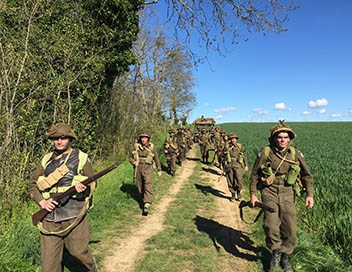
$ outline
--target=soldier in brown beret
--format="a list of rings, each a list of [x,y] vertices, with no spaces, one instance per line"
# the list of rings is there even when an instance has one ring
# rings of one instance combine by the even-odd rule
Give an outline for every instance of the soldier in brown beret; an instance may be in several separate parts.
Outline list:
[[[40,230],[40,237],[42,268],[43,272],[62,272],[62,259],[64,248],[78,261],[85,271],[98,271],[94,258],[88,248],[89,239],[89,231],[87,211],[91,202],[91,195],[96,185],[96,181],[87,186],[83,185],[81,182],[94,174],[92,165],[87,154],[76,148],[71,148],[71,142],[77,138],[70,125],[63,123],[57,123],[50,128],[46,134],[47,138],[53,142],[54,150],[43,157],[41,162],[36,168],[31,177],[29,187],[30,197],[37,202],[40,207],[49,211],[43,220],[37,225]],[[59,194],[67,190],[73,185],[78,193],[68,199],[59,204],[52,199]]]
[[[309,170],[305,160],[299,150],[291,145],[291,141],[297,136],[292,129],[281,120],[280,123],[271,128],[269,134],[269,145],[265,147],[259,152],[250,177],[250,187],[251,203],[254,207],[258,199],[256,195],[257,188],[260,190],[262,202],[266,205],[275,209],[273,213],[265,210],[264,225],[267,246],[272,250],[272,255],[269,268],[274,269],[282,267],[285,272],[290,272],[294,271],[290,263],[289,255],[293,253],[296,243],[296,216],[295,197],[301,193],[302,189],[307,193],[306,202],[307,208],[312,208],[314,204],[313,193],[314,186],[313,177]]]
[[[133,146],[131,154],[129,158],[130,163],[134,166],[134,178],[137,183],[138,190],[141,196],[142,215],[147,216],[149,212],[150,207],[153,201],[154,197],[152,186],[153,174],[153,165],[154,163],[158,171],[156,176],[160,177],[162,173],[161,170],[161,165],[156,149],[155,145],[150,141],[151,135],[147,132],[141,132],[138,136],[138,140]]]

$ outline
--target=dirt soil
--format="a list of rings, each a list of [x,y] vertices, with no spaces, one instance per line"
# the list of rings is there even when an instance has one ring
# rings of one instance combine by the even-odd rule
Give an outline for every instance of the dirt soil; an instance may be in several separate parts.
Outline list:
[[[229,197],[230,195],[228,191],[225,177],[219,178],[220,169],[214,166],[204,165],[204,171],[203,175],[209,179],[209,187],[213,193],[217,191],[216,204],[216,215],[212,220],[208,220],[212,225],[216,224],[216,228],[211,234],[214,244],[218,250],[223,250],[236,257],[228,258],[228,263],[222,264],[222,272],[233,271],[255,271],[255,265],[252,261],[256,258],[252,248],[249,246],[247,232],[248,225],[241,221],[239,214],[238,201],[230,202]],[[144,256],[144,249],[147,240],[160,232],[164,229],[164,225],[165,215],[171,202],[175,199],[176,195],[191,176],[197,163],[194,149],[199,147],[196,145],[189,152],[187,156],[189,159],[183,162],[182,167],[176,174],[175,178],[175,182],[159,203],[153,205],[152,211],[143,221],[143,227],[137,226],[132,227],[131,233],[135,234],[113,242],[117,246],[111,249],[109,255],[104,258],[100,272],[116,272],[114,271],[132,272],[136,271],[135,265],[136,261]]]

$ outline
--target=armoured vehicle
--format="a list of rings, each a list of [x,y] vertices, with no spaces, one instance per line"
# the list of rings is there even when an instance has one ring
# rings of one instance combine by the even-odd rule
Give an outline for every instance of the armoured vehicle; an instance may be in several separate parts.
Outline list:
[[[194,122],[194,142],[198,142],[198,137],[201,133],[202,129],[205,129],[208,133],[213,134],[214,131],[215,121],[213,118],[206,118],[202,116],[201,118],[197,118]]]

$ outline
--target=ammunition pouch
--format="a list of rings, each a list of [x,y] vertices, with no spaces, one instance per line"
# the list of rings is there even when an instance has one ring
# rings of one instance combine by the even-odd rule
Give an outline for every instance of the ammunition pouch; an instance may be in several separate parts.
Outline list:
[[[273,173],[272,168],[270,162],[265,162],[261,167],[261,171],[262,175],[261,180],[264,184],[269,185],[270,185],[274,182],[275,178],[275,174]]]
[[[300,166],[299,166],[295,164],[291,164],[289,170],[287,176],[286,174],[285,182],[290,185],[294,185],[296,182],[296,181],[301,169]]]
[[[62,164],[61,166],[55,169],[55,171],[54,171],[46,177],[42,176],[38,178],[37,185],[39,189],[39,190],[43,191],[51,187],[55,184],[64,176],[70,171],[66,164]]]
[[[238,157],[237,161],[242,167],[243,169],[245,167],[243,155],[241,152]]]
[[[152,164],[153,162],[154,154],[152,152],[148,152],[148,154],[146,158],[145,159],[145,163],[148,164]]]

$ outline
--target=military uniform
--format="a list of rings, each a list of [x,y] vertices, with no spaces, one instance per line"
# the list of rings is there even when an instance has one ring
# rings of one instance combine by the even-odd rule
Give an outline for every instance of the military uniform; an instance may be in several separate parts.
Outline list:
[[[238,143],[233,144],[231,141],[232,137],[238,139],[238,135],[232,132],[228,134],[229,141],[230,139],[229,143],[225,145],[224,155],[226,156],[226,165],[224,169],[226,176],[228,186],[231,196],[230,200],[232,201],[236,199],[238,200],[242,197],[240,193],[242,189],[243,183],[243,168],[248,168],[248,162],[246,153],[243,145]]]
[[[90,201],[91,192],[96,185],[94,181],[84,192],[76,194],[60,203],[56,208],[46,215],[42,222],[39,223],[42,266],[42,272],[62,272],[62,259],[64,247],[85,267],[86,271],[98,271],[94,259],[88,248],[89,239],[89,231],[87,211]],[[56,150],[45,155],[32,174],[29,185],[29,191],[31,198],[39,204],[40,203],[56,196],[65,191],[75,184],[93,175],[93,169],[87,154],[76,148],[69,147],[65,150]],[[48,139],[54,139],[58,137],[74,139],[77,137],[69,126],[62,123],[58,123],[50,128],[47,133]]]
[[[215,130],[213,138],[214,150],[214,156],[212,160],[212,165],[215,161],[215,158],[217,161],[220,168],[221,159],[220,157],[221,155],[221,135],[220,131],[218,127],[215,127]]]
[[[210,135],[209,137],[209,135],[205,129],[202,129],[198,139],[198,143],[199,143],[202,160],[203,161],[201,162],[208,163],[209,155]]]
[[[176,172],[176,165],[177,157],[179,153],[178,147],[175,135],[175,131],[172,129],[170,129],[169,132],[169,136],[165,139],[164,144],[164,152],[166,156],[166,160],[168,165],[168,171],[170,175],[174,176]]]
[[[187,147],[185,134],[183,128],[178,128],[178,132],[176,134],[176,142],[178,147],[179,153],[177,157],[177,161],[179,165],[182,165],[182,161],[184,161],[186,157]]]
[[[153,170],[153,166],[154,162],[158,172],[161,172],[161,165],[156,149],[155,145],[150,141],[150,133],[143,132],[138,135],[139,140],[134,144],[129,160],[132,165],[134,165],[134,177],[137,183],[138,190],[141,196],[141,204],[143,208],[143,215],[147,215],[149,211],[149,208],[153,201],[154,197],[152,186]],[[149,139],[144,144],[141,140],[143,136]]]
[[[281,266],[287,271],[293,271],[289,261],[288,257],[294,250],[296,243],[296,222],[295,191],[298,180],[293,184],[288,184],[288,176],[293,171],[290,169],[297,169],[298,173],[299,179],[307,193],[307,197],[311,197],[313,203],[313,192],[314,186],[313,177],[301,153],[297,148],[290,146],[288,148],[281,150],[275,145],[273,138],[281,132],[287,132],[292,140],[295,136],[294,132],[286,124],[282,123],[271,129],[269,136],[270,145],[264,148],[259,152],[250,177],[250,193],[252,197],[258,188],[261,193],[262,203],[275,209],[274,214],[265,210],[264,225],[264,229],[266,237],[266,244],[273,252],[271,263],[272,268],[276,268],[281,260]],[[266,173],[269,168],[270,176]],[[299,168],[292,166],[294,165],[299,166]]]

